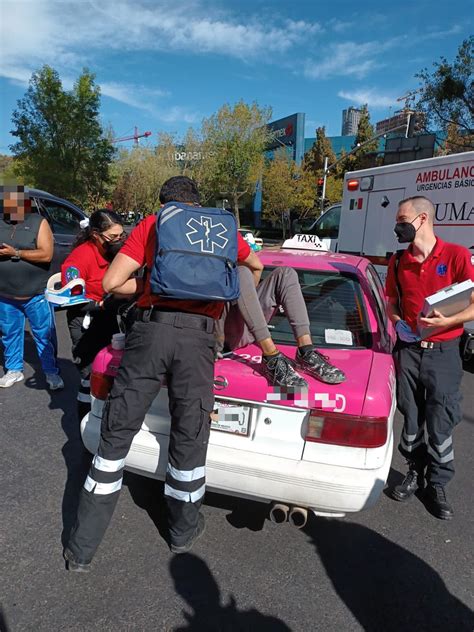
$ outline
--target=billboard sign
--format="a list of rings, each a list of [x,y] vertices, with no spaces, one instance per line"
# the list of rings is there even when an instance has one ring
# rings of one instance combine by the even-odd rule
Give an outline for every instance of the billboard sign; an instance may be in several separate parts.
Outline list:
[[[288,147],[291,151],[293,159],[299,164],[302,160],[304,149],[304,121],[305,117],[304,113],[297,113],[292,115],[269,123],[267,126],[272,133],[274,141],[270,142],[267,148],[268,152],[283,147]]]

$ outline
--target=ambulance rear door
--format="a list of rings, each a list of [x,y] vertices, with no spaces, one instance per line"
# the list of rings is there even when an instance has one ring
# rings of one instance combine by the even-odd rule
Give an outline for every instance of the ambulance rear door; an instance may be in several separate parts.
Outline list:
[[[399,201],[405,198],[405,188],[392,188],[394,189],[373,190],[369,193],[366,212],[361,254],[369,258],[377,257],[386,258],[388,253],[392,253],[400,248],[394,233],[394,229]]]

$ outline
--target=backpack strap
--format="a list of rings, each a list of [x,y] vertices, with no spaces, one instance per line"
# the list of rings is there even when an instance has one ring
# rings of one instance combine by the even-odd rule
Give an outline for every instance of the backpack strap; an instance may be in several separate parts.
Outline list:
[[[398,271],[400,260],[405,250],[401,249],[396,251],[395,255],[394,270],[395,278],[399,299],[399,308],[401,313],[402,297],[402,290],[401,285],[399,279]]]

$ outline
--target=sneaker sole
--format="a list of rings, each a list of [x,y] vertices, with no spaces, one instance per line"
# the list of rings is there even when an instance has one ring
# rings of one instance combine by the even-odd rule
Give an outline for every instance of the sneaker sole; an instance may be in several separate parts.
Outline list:
[[[8,384],[0,384],[0,388],[8,388],[12,386],[16,383],[20,382],[24,380],[24,376],[23,375],[20,377],[15,379],[14,381],[7,385]]]

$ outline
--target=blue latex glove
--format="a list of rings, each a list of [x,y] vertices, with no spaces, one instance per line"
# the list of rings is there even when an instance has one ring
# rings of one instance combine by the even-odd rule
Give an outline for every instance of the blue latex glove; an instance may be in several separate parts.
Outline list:
[[[401,341],[409,343],[416,342],[421,340],[420,336],[413,332],[407,322],[403,320],[398,320],[395,326],[396,333]]]

